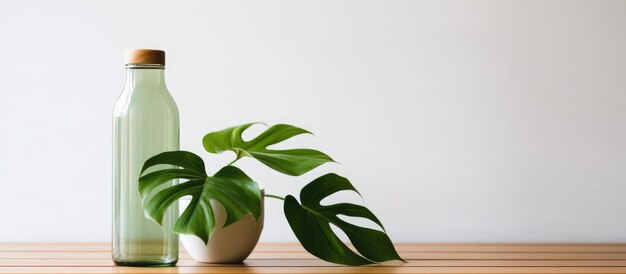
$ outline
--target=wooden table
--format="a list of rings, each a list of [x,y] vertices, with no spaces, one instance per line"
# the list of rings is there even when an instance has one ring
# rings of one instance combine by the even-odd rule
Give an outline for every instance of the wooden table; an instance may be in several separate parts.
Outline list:
[[[409,262],[401,266],[383,266],[347,267],[330,264],[317,259],[308,254],[297,244],[288,244],[266,243],[259,244],[253,253],[243,265],[212,265],[195,262],[183,249],[177,267],[155,268],[115,267],[110,258],[110,244],[106,243],[0,243],[0,273],[626,273],[626,244],[397,244],[398,252]]]

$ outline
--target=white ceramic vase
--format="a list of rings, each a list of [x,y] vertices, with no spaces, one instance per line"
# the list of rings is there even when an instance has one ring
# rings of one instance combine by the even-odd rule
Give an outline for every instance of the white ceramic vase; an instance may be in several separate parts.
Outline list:
[[[210,263],[241,263],[248,257],[255,247],[258,241],[263,228],[264,218],[264,192],[262,189],[261,194],[261,210],[260,215],[257,221],[250,215],[224,228],[223,226],[226,219],[226,214],[225,210],[221,204],[213,200],[210,202],[215,214],[216,227],[207,245],[198,237],[194,235],[187,235],[181,234],[180,238],[185,248],[192,258],[199,262]],[[180,204],[181,214],[187,206],[190,200],[181,199]]]

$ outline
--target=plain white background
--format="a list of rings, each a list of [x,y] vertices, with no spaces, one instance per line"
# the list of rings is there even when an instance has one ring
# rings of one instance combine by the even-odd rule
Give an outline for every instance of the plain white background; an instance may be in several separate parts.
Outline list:
[[[0,241],[109,241],[111,221],[111,109],[124,84],[123,50],[129,48],[157,48],[167,50],[167,83],[181,110],[181,148],[202,153],[201,138],[207,132],[252,121],[295,124],[315,132],[315,136],[301,136],[284,145],[315,147],[330,154],[342,164],[329,164],[299,178],[280,175],[249,159],[237,163],[270,192],[278,195],[295,194],[302,185],[330,170],[350,178],[364,196],[364,204],[379,216],[394,241],[455,242],[626,242],[626,1],[94,1],[0,1]],[[269,200],[263,241],[294,241],[278,202]],[[203,154],[211,172],[232,159],[232,154],[213,155]],[[362,202],[351,195],[343,195],[350,201]]]

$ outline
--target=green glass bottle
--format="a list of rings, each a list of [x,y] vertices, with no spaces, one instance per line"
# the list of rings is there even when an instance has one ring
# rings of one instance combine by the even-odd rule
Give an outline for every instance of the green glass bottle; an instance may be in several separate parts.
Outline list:
[[[174,266],[178,260],[179,237],[171,231],[178,213],[178,204],[174,203],[165,215],[162,226],[145,216],[142,206],[142,201],[138,192],[138,180],[141,168],[145,160],[159,153],[179,149],[179,115],[177,107],[165,84],[164,77],[165,55],[164,51],[154,50],[134,50],[126,52],[126,85],[114,107],[113,170],[113,229],[112,254],[114,262],[118,265],[139,266]],[[177,182],[171,182],[161,187],[169,186]]]

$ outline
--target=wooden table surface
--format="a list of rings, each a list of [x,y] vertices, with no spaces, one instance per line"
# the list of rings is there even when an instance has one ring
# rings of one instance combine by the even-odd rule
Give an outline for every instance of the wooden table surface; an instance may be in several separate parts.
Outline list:
[[[382,266],[348,267],[335,265],[321,261],[308,254],[297,244],[260,243],[244,264],[234,265],[211,265],[196,262],[181,248],[180,260],[176,267],[151,268],[129,267],[116,267],[110,259],[110,243],[0,243],[0,273],[626,273],[626,244],[396,244],[399,254],[409,262],[403,265]]]

